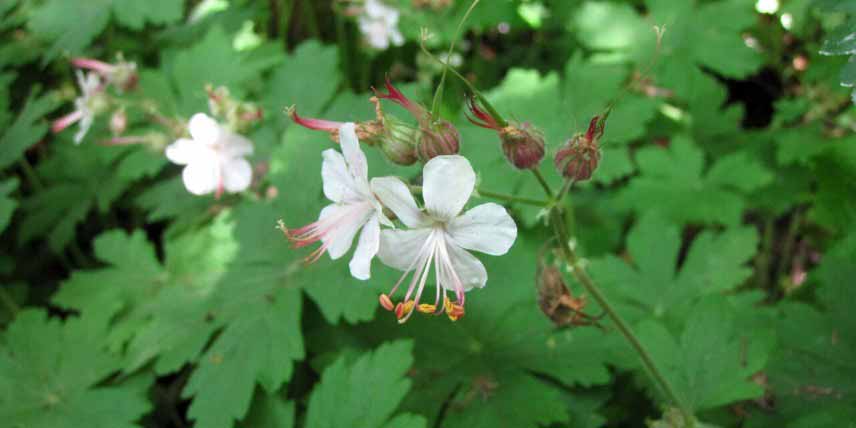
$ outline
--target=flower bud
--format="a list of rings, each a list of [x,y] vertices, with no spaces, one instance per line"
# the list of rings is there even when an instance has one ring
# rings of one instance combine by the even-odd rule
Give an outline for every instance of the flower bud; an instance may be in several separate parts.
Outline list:
[[[506,157],[516,169],[531,169],[536,167],[544,157],[545,153],[545,145],[543,137],[540,132],[528,123],[524,123],[519,126],[510,125],[503,128],[499,131],[500,138],[502,143],[502,149]]]
[[[383,122],[383,131],[379,138],[377,138],[377,143],[384,154],[390,161],[396,164],[406,166],[414,163],[419,159],[416,153],[417,139],[419,136],[419,130],[397,119],[391,115],[385,115]]]
[[[599,163],[601,155],[597,145],[587,141],[582,134],[578,134],[564,144],[556,154],[554,161],[556,168],[563,177],[577,181],[584,181],[590,179],[593,173],[596,169]]]
[[[109,81],[122,91],[133,91],[137,87],[139,80],[136,63],[121,60],[114,65],[113,72],[108,77]]]
[[[422,162],[426,162],[435,157],[443,155],[453,155],[458,154],[460,147],[460,133],[450,122],[442,120],[421,128],[418,143],[416,149],[417,155]]]
[[[609,110],[604,114],[593,117],[585,134],[577,134],[569,140],[559,149],[554,160],[555,165],[561,175],[566,178],[578,181],[584,181],[590,179],[597,167],[601,157],[599,142],[604,133],[606,121],[609,114]]]
[[[127,128],[127,117],[126,113],[124,109],[119,109],[114,112],[111,118],[109,125],[111,131],[114,136],[118,136],[124,133]]]
[[[120,92],[132,90],[136,88],[139,79],[136,63],[125,61],[120,53],[115,64],[106,63],[98,60],[87,58],[76,58],[72,59],[72,64],[79,68],[91,70],[97,73],[109,83],[117,88]]]

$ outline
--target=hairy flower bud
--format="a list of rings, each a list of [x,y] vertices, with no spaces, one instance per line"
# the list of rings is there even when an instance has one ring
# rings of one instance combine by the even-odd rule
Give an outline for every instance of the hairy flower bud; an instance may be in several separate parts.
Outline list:
[[[407,166],[415,163],[418,159],[416,151],[419,130],[412,126],[395,118],[393,115],[385,115],[383,122],[383,130],[381,135],[377,140],[381,150],[388,159],[395,164]]]
[[[563,177],[577,181],[584,181],[590,179],[599,164],[601,156],[599,141],[603,134],[608,113],[596,116],[591,121],[586,134],[577,134],[565,143],[556,154],[554,161],[556,168]]]
[[[556,154],[554,161],[556,168],[563,177],[579,181],[589,180],[596,169],[600,160],[600,152],[597,146],[587,142],[582,134],[578,134],[564,144]]]
[[[458,153],[460,148],[460,133],[449,121],[441,120],[420,129],[420,136],[417,144],[416,151],[419,158],[423,163],[435,157],[443,155],[454,155]]]
[[[502,144],[502,149],[506,157],[516,169],[531,169],[536,167],[544,157],[545,153],[545,144],[542,134],[536,129],[528,123],[524,123],[519,126],[510,125],[498,130]]]

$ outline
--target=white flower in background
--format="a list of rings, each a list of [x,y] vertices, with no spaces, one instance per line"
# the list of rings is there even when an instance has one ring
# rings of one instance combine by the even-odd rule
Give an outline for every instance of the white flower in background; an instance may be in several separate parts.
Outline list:
[[[96,115],[107,107],[107,101],[103,94],[103,85],[97,73],[84,73],[76,71],[77,82],[82,94],[74,100],[75,111],[53,122],[52,127],[52,131],[56,133],[60,132],[75,123],[79,123],[79,129],[74,138],[75,144],[80,144],[93,123]]]
[[[453,321],[463,316],[465,293],[475,287],[484,287],[488,278],[483,264],[466,250],[472,250],[496,256],[506,254],[516,239],[517,229],[513,220],[502,206],[492,203],[477,206],[461,214],[463,208],[473,192],[476,176],[468,160],[458,155],[437,156],[427,162],[423,171],[423,198],[425,202],[425,212],[419,209],[407,186],[399,179],[392,177],[376,178],[372,182],[376,195],[411,230],[386,230],[382,232],[380,249],[378,256],[383,263],[404,272],[389,294],[381,294],[380,304],[388,310],[394,310],[399,322],[405,322],[415,309],[425,313],[440,313],[444,311]],[[419,303],[433,264],[435,270],[436,296],[433,305]],[[412,271],[413,275],[403,301],[394,306],[391,297]],[[446,295],[447,290],[454,293],[457,301],[453,303]],[[440,300],[441,293],[443,297],[442,306]]]
[[[385,4],[379,0],[366,0],[364,6],[362,14],[358,18],[359,29],[364,35],[369,45],[376,49],[383,50],[387,49],[391,45],[399,46],[404,43],[404,39],[398,28],[400,14],[398,10]]]
[[[371,261],[377,253],[380,240],[380,223],[391,227],[392,223],[383,215],[381,203],[373,196],[377,189],[368,181],[367,160],[359,145],[354,123],[344,123],[339,129],[339,138],[342,154],[332,148],[323,152],[322,174],[324,195],[333,203],[323,208],[317,221],[301,228],[288,231],[281,222],[280,227],[296,247],[303,247],[321,241],[321,245],[305,260],[310,263],[318,260],[325,253],[329,253],[331,260],[340,258],[349,250],[358,231],[362,229],[356,249],[349,265],[351,273],[356,279],[365,280],[370,278]]]
[[[185,166],[182,176],[184,184],[188,191],[197,195],[203,195],[215,192],[219,198],[223,191],[234,193],[247,189],[251,183],[252,175],[251,164],[244,158],[254,152],[251,141],[223,127],[204,113],[197,113],[190,119],[188,127],[191,139],[182,138],[167,147],[165,152],[168,159],[174,163]]]

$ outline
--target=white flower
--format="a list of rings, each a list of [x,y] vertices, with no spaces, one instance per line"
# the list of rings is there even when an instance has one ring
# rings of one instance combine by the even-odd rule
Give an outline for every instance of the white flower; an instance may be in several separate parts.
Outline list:
[[[74,123],[79,123],[79,129],[74,138],[75,144],[80,144],[93,123],[95,117],[106,105],[106,101],[103,96],[103,85],[97,73],[86,73],[85,75],[80,71],[76,71],[77,82],[82,94],[74,100],[75,111],[53,122],[52,129],[53,133],[58,133]]]
[[[356,279],[365,280],[370,278],[371,261],[377,253],[380,240],[380,223],[391,227],[392,223],[384,216],[380,202],[374,197],[375,187],[369,184],[366,158],[359,146],[354,123],[344,123],[339,129],[339,137],[342,154],[332,148],[323,152],[322,174],[324,195],[333,203],[323,208],[317,221],[299,229],[288,230],[281,226],[295,247],[303,247],[321,241],[322,245],[307,258],[307,262],[315,262],[326,252],[334,260],[342,257],[349,250],[358,231],[362,229],[356,249],[349,265],[351,273]]]
[[[392,7],[385,5],[381,0],[366,0],[363,12],[358,19],[359,28],[366,38],[367,42],[374,48],[381,50],[387,49],[390,45],[400,46],[404,43],[404,39],[398,28],[399,18],[400,14],[398,10]]]
[[[393,295],[409,274],[414,272],[402,304],[394,305],[387,294],[380,295],[381,306],[394,311],[400,322],[406,321],[415,309],[425,313],[439,313],[444,311],[454,321],[464,314],[464,293],[475,287],[483,287],[487,280],[487,273],[482,263],[466,250],[473,250],[492,255],[502,255],[508,251],[516,239],[517,229],[513,220],[502,206],[492,203],[477,206],[461,214],[463,208],[473,192],[476,176],[468,160],[460,155],[436,156],[426,164],[423,171],[423,196],[425,203],[425,213],[418,208],[407,186],[397,178],[387,177],[371,180],[378,198],[411,230],[386,230],[382,232],[380,249],[378,256],[383,263],[405,272],[388,295]],[[435,272],[436,294],[434,304],[419,304],[433,263]],[[446,296],[447,291],[453,292],[458,300],[453,304]],[[441,293],[444,301],[440,306]]]
[[[167,147],[165,152],[168,159],[174,163],[185,166],[182,176],[185,186],[189,192],[198,195],[203,195],[215,192],[218,196],[224,191],[235,193],[247,189],[251,183],[252,171],[251,164],[244,158],[253,152],[252,143],[247,139],[224,128],[206,114],[197,113],[189,121],[188,129],[192,139],[179,139]]]

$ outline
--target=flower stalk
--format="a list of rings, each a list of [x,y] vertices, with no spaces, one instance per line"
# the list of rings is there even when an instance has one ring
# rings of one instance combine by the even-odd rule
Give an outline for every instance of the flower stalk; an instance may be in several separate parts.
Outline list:
[[[673,387],[658,368],[651,355],[633,332],[627,323],[616,310],[594,282],[580,263],[575,251],[569,244],[569,237],[564,220],[562,209],[555,205],[550,211],[550,220],[558,239],[561,253],[576,280],[580,283],[606,313],[619,331],[640,357],[646,370],[667,398],[679,408],[683,416],[686,428],[694,428],[695,420],[691,408],[678,396]]]

